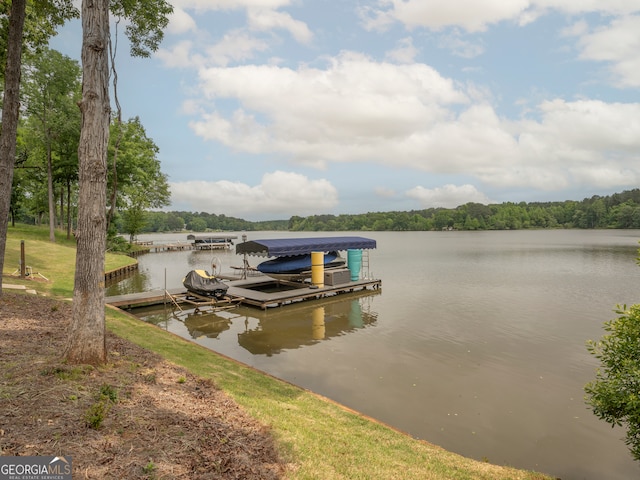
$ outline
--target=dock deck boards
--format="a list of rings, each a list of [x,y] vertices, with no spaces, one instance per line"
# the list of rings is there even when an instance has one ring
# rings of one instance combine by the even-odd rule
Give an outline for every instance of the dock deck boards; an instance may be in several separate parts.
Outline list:
[[[378,289],[381,284],[381,280],[363,280],[344,283],[343,284],[313,288],[309,285],[303,284],[297,284],[293,282],[278,282],[282,285],[291,287],[291,289],[279,291],[266,291],[256,290],[256,287],[275,285],[279,283],[268,277],[259,280],[255,279],[240,280],[229,282],[230,287],[227,293],[244,297],[243,303],[265,309],[271,306],[280,306],[302,300],[322,298],[342,293],[371,288]]]
[[[242,280],[234,280],[226,282],[229,286],[226,295],[239,304],[248,305],[265,309],[270,307],[281,306],[300,301],[311,299],[317,299],[365,289],[380,289],[382,280],[376,279],[371,279],[352,281],[336,285],[325,285],[324,287],[314,288],[307,284],[299,284],[291,282],[278,282],[271,278],[265,276],[258,278],[250,278]],[[107,304],[126,309],[172,302],[170,296],[166,294],[164,290],[154,290],[154,291],[108,297],[105,300]],[[173,289],[168,291],[171,296],[178,297],[186,294],[186,289]],[[288,289],[273,291],[278,284]]]

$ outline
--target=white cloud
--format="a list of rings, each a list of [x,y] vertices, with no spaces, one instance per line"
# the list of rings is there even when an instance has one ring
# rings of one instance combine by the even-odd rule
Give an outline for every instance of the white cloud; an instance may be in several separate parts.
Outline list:
[[[437,31],[449,27],[458,27],[468,32],[483,32],[491,25],[504,21],[512,21],[524,26],[550,11],[556,11],[570,15],[574,15],[594,12],[606,15],[626,15],[640,10],[636,0],[614,0],[608,1],[594,0],[451,0],[444,2],[429,2],[422,0],[380,0],[377,7],[368,7],[360,10],[366,29],[383,29],[396,22],[401,23],[410,29],[418,27],[422,27]]]
[[[285,211],[287,216],[294,215],[305,216],[318,213],[325,213],[336,206],[338,202],[337,190],[325,179],[312,180],[300,174],[289,172],[278,171],[264,175],[260,184],[253,186],[238,182],[197,180],[171,183],[172,201],[174,208],[204,211],[246,218],[280,219]]]
[[[231,10],[249,8],[268,8],[275,9],[287,6],[291,4],[293,0],[169,0],[174,7],[179,7],[185,9],[193,9],[200,12],[222,10]]]
[[[191,67],[197,69],[210,66],[224,66],[253,59],[257,53],[269,50],[270,46],[269,41],[278,43],[274,36],[268,39],[258,37],[260,33],[270,33],[276,30],[286,30],[299,42],[305,44],[312,42],[313,34],[305,23],[295,19],[288,13],[276,9],[289,5],[289,1],[219,1],[203,2],[187,0],[182,1],[174,0],[174,9],[167,32],[174,35],[190,34],[189,41],[184,41],[161,48],[155,55],[168,67]],[[222,37],[216,37],[217,31],[208,31],[203,28],[199,28],[194,19],[186,10],[198,13],[221,10],[245,10],[247,15],[247,24],[239,28],[224,30]]]
[[[606,26],[585,34],[580,38],[579,45],[581,49],[580,59],[609,62],[611,71],[614,77],[614,83],[621,87],[640,87],[640,34],[640,16],[636,15],[614,19]]]
[[[187,13],[183,9],[179,8],[175,8],[171,16],[169,24],[167,28],[167,33],[172,34],[183,34],[197,29],[195,20]]]
[[[253,58],[256,52],[268,50],[268,44],[263,40],[253,37],[246,32],[239,30],[227,32],[220,41],[213,45],[206,47],[206,54],[209,61],[207,65],[214,65],[225,66],[232,62],[242,61]]]
[[[180,113],[184,115],[191,116],[200,114],[204,114],[202,108],[199,102],[193,99],[183,101],[180,108]]]
[[[440,36],[438,43],[439,47],[449,50],[454,55],[467,59],[474,58],[484,53],[484,49],[483,45],[469,41],[463,39],[458,31],[454,31],[453,33]]]
[[[493,203],[485,194],[477,190],[473,185],[467,184],[459,186],[449,184],[433,189],[428,189],[421,186],[417,186],[406,192],[407,196],[418,201],[423,208],[454,208],[470,202],[485,204]]]
[[[402,63],[406,64],[413,63],[414,59],[418,53],[418,50],[413,44],[411,37],[405,37],[399,41],[396,48],[387,52],[385,56],[388,60],[398,63]]]
[[[594,100],[582,100],[571,103],[559,99],[541,103],[538,107],[541,117],[540,121],[524,122],[518,125],[519,139],[520,163],[523,167],[520,184],[532,185],[540,188],[557,189],[571,185],[592,185],[600,187],[611,187],[617,185],[636,186],[640,178],[640,166],[637,153],[640,149],[640,104],[607,103]],[[513,178],[504,177],[497,184],[515,183]]]
[[[173,68],[192,68],[204,64],[204,58],[199,54],[192,52],[193,42],[185,40],[174,44],[170,49],[159,49],[155,55],[166,67]]]
[[[251,151],[255,148],[267,151],[278,151],[304,162],[322,164],[328,161],[383,159],[389,154],[400,154],[404,143],[412,143],[414,135],[450,116],[447,106],[467,102],[467,96],[456,87],[452,81],[441,76],[433,69],[424,64],[396,65],[388,63],[377,63],[364,56],[346,52],[332,59],[325,70],[305,67],[295,70],[274,66],[244,66],[226,69],[214,68],[201,71],[201,90],[208,100],[236,99],[242,107],[228,117],[218,110],[192,123],[192,129],[205,138],[221,142],[231,147]]]
[[[250,28],[262,31],[268,31],[276,29],[283,29],[287,31],[300,43],[308,43],[312,40],[313,35],[305,23],[294,19],[287,13],[279,12],[275,10],[262,8],[250,8],[248,11],[248,19]]]
[[[213,68],[201,71],[201,87],[208,101],[235,100],[238,106],[231,114],[220,109],[204,113],[190,124],[197,135],[243,152],[278,154],[292,162],[324,168],[332,162],[374,162],[394,168],[399,167],[440,174],[473,176],[485,184],[504,188],[529,187],[550,190],[590,183],[597,177],[599,185],[613,185],[625,179],[630,185],[640,179],[640,119],[640,104],[612,104],[591,100],[567,101],[560,99],[542,102],[531,112],[535,117],[513,122],[499,117],[493,107],[482,99],[482,93],[472,88],[467,92],[424,64],[397,65],[375,62],[364,56],[346,52],[330,61],[326,69],[303,67],[297,70],[273,66],[247,66],[223,69]],[[595,176],[588,173],[597,168],[600,173]]]
[[[559,142],[581,148],[585,151],[598,152],[625,152],[632,153],[640,151],[640,103],[608,103],[596,100],[582,100],[571,102],[558,99],[544,102],[538,107],[543,114],[543,118],[540,128],[548,138],[551,134]],[[598,161],[601,155],[597,155]]]
[[[578,37],[588,33],[589,27],[588,23],[584,20],[579,20],[564,28],[560,30],[560,35],[568,37]]]
[[[637,0],[544,0],[531,0],[529,9],[542,11],[555,10],[573,15],[592,12],[608,15],[625,15],[640,10]]]
[[[338,21],[317,5],[290,0],[174,0],[176,9],[158,58],[166,70],[150,70],[163,85],[149,102],[158,113],[161,95],[183,96],[181,114],[188,115],[194,136],[177,138],[166,126],[184,120],[142,111],[163,151],[163,163],[179,172],[171,176],[185,180],[182,150],[193,148],[189,156],[197,172],[207,171],[212,151],[220,158],[232,150],[242,152],[218,178],[242,179],[239,169],[296,170],[299,165],[320,168],[324,179],[360,168],[358,202],[409,202],[402,192],[419,183],[414,177],[429,174],[456,185],[475,184],[492,197],[499,188],[518,193],[535,189],[585,191],[601,188],[618,189],[640,185],[640,104],[633,96],[640,85],[640,3],[636,0],[513,0],[454,0],[444,3],[409,0],[371,0],[369,21],[394,26],[382,35],[361,31],[348,15],[356,4],[332,3],[342,14]],[[513,48],[482,58],[483,48],[497,48],[510,40],[517,46],[526,45],[527,56],[512,63]],[[219,191],[241,190],[255,197],[263,186],[219,182],[212,185]],[[382,182],[372,172],[393,174],[392,190],[372,188]],[[561,42],[536,41],[535,34],[557,36]],[[535,20],[541,23],[525,31],[515,26]],[[134,90],[133,99],[143,109],[145,96]],[[615,91],[603,85],[603,79],[621,88]],[[578,68],[571,68],[572,60],[582,60]],[[433,65],[417,62],[424,55]],[[491,35],[472,34],[490,28]],[[451,56],[474,58],[467,62]]]
[[[446,27],[457,26],[469,32],[485,31],[487,26],[501,21],[518,18],[529,6],[530,2],[526,0],[512,0],[508,1],[494,0],[451,0],[444,2],[429,2],[422,0],[389,0],[379,3],[387,8],[372,9],[366,12],[365,25],[370,29],[383,28],[396,21],[404,24],[407,28],[424,27],[435,30],[440,30]]]
[[[269,46],[265,41],[254,37],[241,30],[234,30],[228,32],[217,42],[200,49],[195,48],[196,43],[190,40],[185,40],[175,43],[169,48],[160,48],[155,55],[167,68],[186,68],[199,69],[213,66],[226,66],[230,63],[243,61],[253,58],[257,52],[268,50]]]
[[[483,46],[463,39],[460,30],[466,33],[483,32],[491,26],[504,21],[525,25],[553,11],[572,17],[580,15],[599,14],[599,19],[589,21],[601,22],[603,18],[611,18],[609,25],[593,30],[585,18],[578,19],[569,27],[558,31],[559,35],[579,37],[578,47],[581,51],[580,58],[584,60],[608,62],[613,84],[625,88],[634,88],[640,85],[640,37],[637,33],[640,29],[640,4],[635,0],[613,0],[605,2],[600,0],[452,0],[445,2],[426,2],[422,0],[380,0],[377,7],[370,7],[361,9],[366,29],[385,29],[394,23],[400,23],[410,30],[420,27],[436,31],[444,31],[439,39],[439,47],[451,50],[452,54],[467,58],[473,58],[483,53]]]

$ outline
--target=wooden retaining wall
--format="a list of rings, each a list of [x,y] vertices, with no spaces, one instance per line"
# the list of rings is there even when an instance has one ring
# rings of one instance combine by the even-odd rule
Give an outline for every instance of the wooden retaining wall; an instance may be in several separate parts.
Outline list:
[[[136,263],[129,265],[121,267],[105,272],[105,283],[106,283],[127,275],[138,270],[138,263]]]

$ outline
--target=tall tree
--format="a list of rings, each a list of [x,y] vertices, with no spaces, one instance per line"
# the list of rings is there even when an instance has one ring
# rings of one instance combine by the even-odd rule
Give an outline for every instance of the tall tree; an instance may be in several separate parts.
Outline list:
[[[109,154],[115,157],[119,151],[115,172],[108,177],[113,190],[118,199],[111,204],[117,203],[119,210],[124,211],[125,231],[130,234],[131,239],[140,232],[144,224],[144,212],[149,209],[160,208],[169,204],[170,194],[166,175],[161,172],[160,163],[157,158],[158,148],[152,140],[148,138],[138,116],[124,123],[117,122],[112,125],[112,138],[117,138],[117,145],[111,145]],[[117,173],[118,188],[114,187]]]
[[[19,115],[19,91],[21,70],[22,40],[26,8],[26,0],[12,0],[8,32],[6,65],[4,77],[4,98],[2,110],[2,123],[0,133],[0,296],[2,292],[2,274],[4,266],[4,257],[6,246],[6,236],[10,206],[13,177],[13,171],[15,163],[16,139]]]
[[[71,330],[65,352],[66,359],[72,363],[101,364],[106,358],[104,300],[104,267],[106,232],[106,168],[110,113],[108,45],[109,39],[109,0],[83,0],[81,13],[83,37],[81,58],[83,70],[82,97],[80,108],[82,118],[80,142],[78,151],[79,165],[79,187],[76,264]]]
[[[68,126],[76,127],[77,123],[73,117],[78,116],[77,102],[79,98],[81,70],[76,61],[54,50],[46,48],[31,63],[30,68],[26,70],[23,91],[26,102],[26,112],[31,126],[36,132],[35,136],[42,145],[42,151],[45,155],[45,162],[47,174],[50,237],[50,241],[55,242],[55,221],[56,213],[54,191],[54,157],[59,160],[62,152],[60,147],[66,143],[66,139],[74,136]]]
[[[107,150],[109,138],[110,105],[109,98],[109,0],[82,0],[82,29],[83,33],[82,56],[83,78],[81,108],[82,122],[79,150],[79,187],[76,265],[71,328],[64,356],[71,363],[99,364],[105,362],[106,356],[104,299],[104,266],[106,235],[106,210]],[[173,10],[165,0],[149,0],[141,2],[123,0],[115,2],[111,7],[114,14],[127,16],[131,23],[127,30],[132,46],[132,54],[136,56],[146,56],[157,47],[162,37],[162,30],[168,23],[167,15]]]
[[[6,241],[16,147],[16,138],[19,115],[19,101],[20,79],[23,43],[28,47],[35,49],[45,44],[53,33],[56,26],[63,24],[66,19],[72,18],[78,14],[70,0],[44,0],[37,2],[35,7],[27,12],[27,0],[12,0],[7,23],[5,21],[7,2],[3,2],[0,8],[0,47],[0,52],[7,54],[3,63],[4,93],[2,113],[2,127],[0,131],[0,297],[2,293],[2,274],[4,267],[4,257],[6,246]],[[25,29],[25,19],[28,13],[33,21],[28,23],[33,27]],[[5,22],[8,26],[4,28]]]

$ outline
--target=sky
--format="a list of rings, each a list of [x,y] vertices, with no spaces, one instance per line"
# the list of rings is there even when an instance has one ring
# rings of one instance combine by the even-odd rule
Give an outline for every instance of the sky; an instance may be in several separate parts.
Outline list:
[[[337,214],[416,210],[435,207],[454,208],[467,202],[492,203],[578,200],[640,187],[640,4],[639,0],[181,0],[170,0],[174,10],[159,50],[149,59],[130,58],[122,22],[117,29],[118,96],[125,119],[137,116],[159,149],[158,158],[170,184],[172,203],[167,209],[206,212],[254,220],[287,219],[294,215]],[[80,22],[72,22],[52,40],[51,47],[79,61],[81,40]]]

